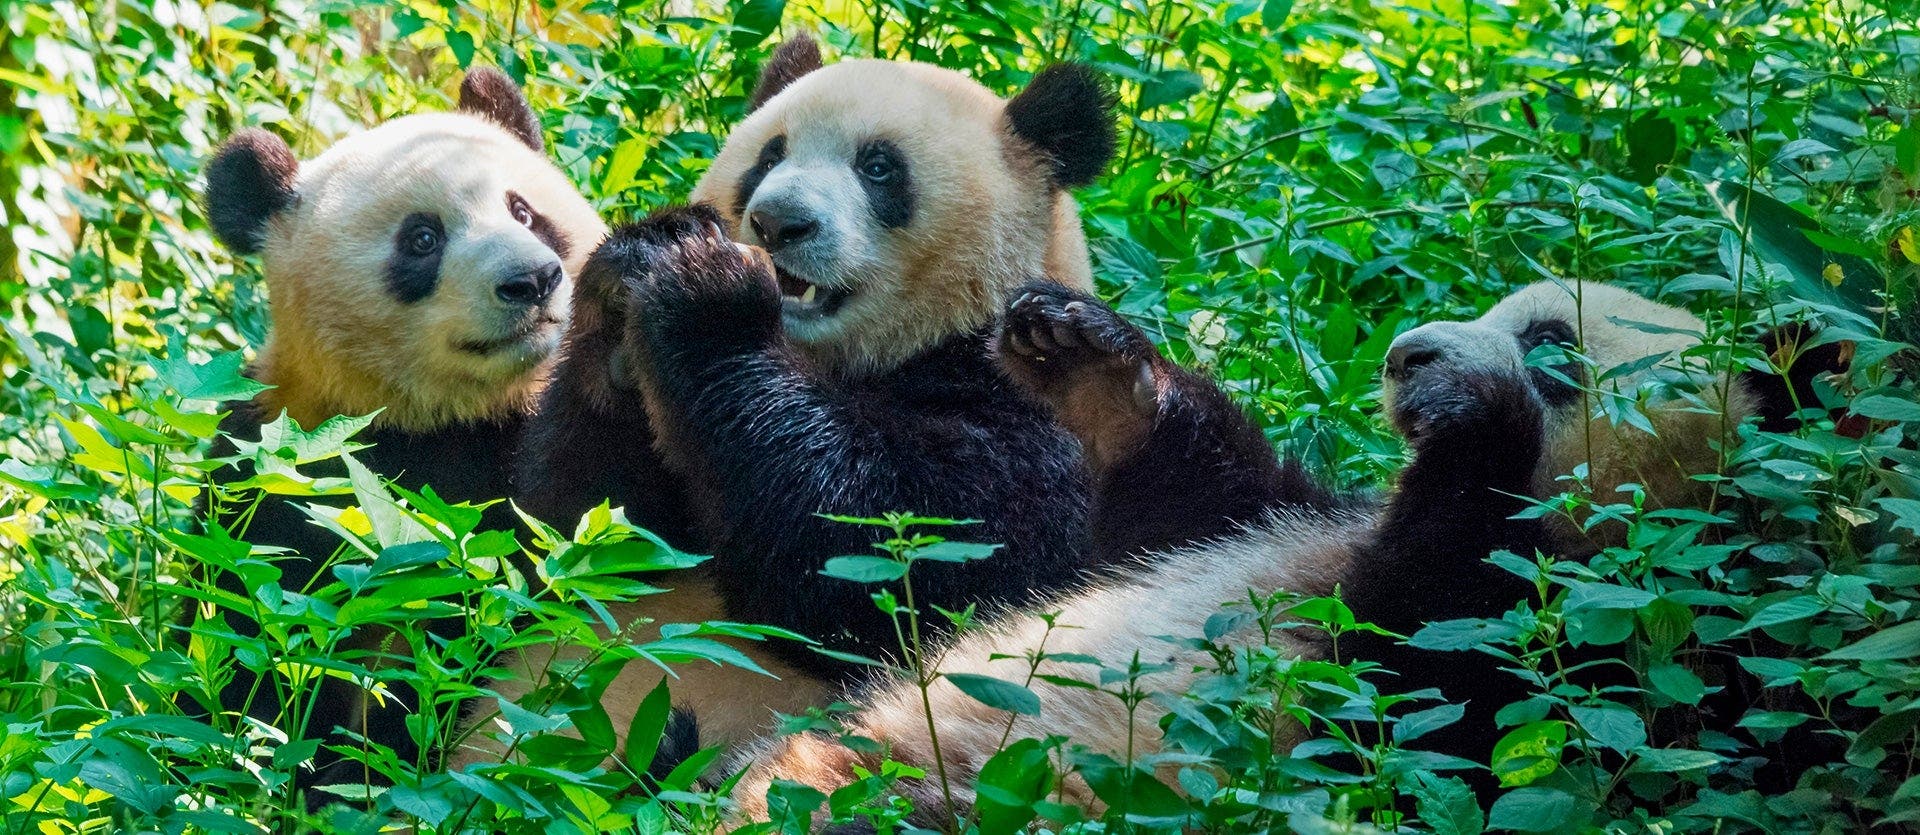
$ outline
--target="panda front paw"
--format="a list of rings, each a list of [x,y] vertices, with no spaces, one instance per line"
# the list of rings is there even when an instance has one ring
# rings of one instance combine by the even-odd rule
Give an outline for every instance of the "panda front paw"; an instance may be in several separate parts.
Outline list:
[[[638,226],[648,251],[646,269],[628,276],[629,289],[628,314],[654,351],[667,350],[681,353],[707,343],[750,346],[778,337],[780,301],[772,263],[763,250],[729,240],[717,213],[704,205],[661,211]]]
[[[1002,366],[1016,381],[1060,409],[1064,398],[1096,389],[1106,394],[1107,403],[1129,404],[1134,411],[1152,412],[1158,393],[1153,367],[1157,354],[1147,336],[1098,299],[1054,284],[1034,281],[1016,290],[1003,319],[997,351]]]
[[[1457,368],[1441,361],[1407,371],[1391,383],[1388,414],[1395,429],[1419,452],[1440,449],[1474,455],[1507,456],[1538,447],[1538,438],[1543,430],[1544,406],[1527,376],[1476,368]]]

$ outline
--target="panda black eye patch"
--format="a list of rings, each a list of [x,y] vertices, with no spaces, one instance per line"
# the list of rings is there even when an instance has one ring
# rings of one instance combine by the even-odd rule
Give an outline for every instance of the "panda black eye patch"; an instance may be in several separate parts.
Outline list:
[[[888,140],[879,139],[866,142],[856,155],[853,164],[854,171],[865,193],[874,216],[886,228],[898,228],[908,226],[913,216],[915,197],[907,161],[897,146]]]
[[[1550,406],[1558,407],[1568,405],[1578,399],[1580,392],[1578,387],[1567,382],[1584,383],[1584,370],[1579,363],[1570,361],[1553,362],[1545,367],[1535,365],[1528,368],[1535,389]],[[1570,323],[1557,319],[1540,319],[1532,322],[1515,337],[1524,356],[1543,346],[1554,345],[1570,351],[1577,346],[1576,336]]]
[[[531,204],[515,192],[509,190],[506,194],[509,209],[516,221],[525,226],[561,259],[565,260],[571,253],[572,241],[550,219],[532,208]]]
[[[386,264],[385,278],[388,291],[402,303],[415,303],[431,295],[436,288],[446,241],[445,229],[439,217],[433,213],[417,212],[404,217],[396,233],[393,251]]]
[[[778,135],[769,140],[761,149],[754,165],[742,176],[735,195],[734,210],[736,216],[744,217],[750,199],[769,172],[786,158],[786,139],[784,135]]]

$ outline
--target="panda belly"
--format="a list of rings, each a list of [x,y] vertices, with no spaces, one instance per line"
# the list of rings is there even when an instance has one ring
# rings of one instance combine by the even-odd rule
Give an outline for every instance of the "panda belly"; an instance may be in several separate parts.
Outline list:
[[[806,675],[780,660],[762,641],[716,638],[762,666],[771,676],[729,665],[695,661],[673,665],[668,686],[674,708],[690,710],[697,718],[700,746],[733,745],[771,733],[775,725],[774,712],[797,713],[809,707],[826,704],[836,689],[833,683]],[[606,606],[618,624],[651,621],[633,632],[630,640],[638,644],[659,640],[661,625],[738,620],[728,616],[710,579],[696,569],[674,576],[672,591]],[[497,665],[514,673],[513,679],[495,679],[489,686],[503,697],[518,702],[542,684],[542,671],[566,668],[588,657],[586,647],[545,644],[516,651]],[[600,704],[614,721],[617,754],[625,750],[629,716],[634,716],[644,698],[670,673],[645,659],[631,660],[605,690]],[[476,700],[465,711],[462,746],[447,755],[447,766],[457,768],[504,761],[507,749],[483,727],[497,718],[498,708],[491,700]]]
[[[1154,557],[1115,580],[1034,608],[1034,613],[1058,612],[1053,629],[1035,615],[1019,615],[959,638],[937,661],[942,674],[979,674],[1026,685],[1040,698],[1040,714],[1015,716],[980,703],[942,678],[927,693],[948,780],[957,801],[969,805],[980,768],[1010,740],[1063,736],[1092,751],[1121,758],[1156,753],[1161,746],[1160,720],[1165,712],[1152,701],[1143,702],[1132,716],[1111,693],[1053,684],[1030,675],[1026,657],[1038,651],[1049,655],[1080,654],[1100,659],[1100,666],[1044,660],[1037,673],[1098,684],[1100,668],[1125,671],[1137,654],[1143,665],[1164,665],[1166,669],[1140,676],[1140,689],[1177,696],[1189,692],[1212,665],[1206,655],[1162,639],[1202,636],[1206,621],[1226,603],[1246,600],[1249,588],[1262,594],[1285,589],[1309,596],[1327,594],[1375,520],[1369,513],[1277,512],[1238,534]],[[934,757],[920,691],[908,682],[893,682],[863,695],[861,711],[849,723],[854,733],[889,745],[892,759],[933,770]],[[827,791],[850,780],[845,769],[828,768],[817,737],[793,737],[760,754],[734,795],[746,817],[755,819],[766,787],[775,779],[796,779]],[[1270,637],[1280,652],[1309,660],[1326,657],[1326,646],[1305,633],[1279,632]],[[1076,777],[1063,787],[1066,801],[1097,808],[1098,802]],[[1238,649],[1258,645],[1262,636],[1251,625],[1222,639]],[[1274,742],[1285,749],[1301,740],[1296,727]]]

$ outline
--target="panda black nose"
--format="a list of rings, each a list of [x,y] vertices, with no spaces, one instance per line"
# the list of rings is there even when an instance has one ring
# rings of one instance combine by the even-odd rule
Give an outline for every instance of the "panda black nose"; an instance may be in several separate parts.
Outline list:
[[[564,274],[562,266],[557,262],[509,277],[500,282],[495,289],[496,297],[506,303],[518,305],[535,305],[545,302],[561,281]]]
[[[1412,344],[1394,344],[1386,355],[1387,373],[1394,378],[1401,378],[1422,366],[1428,365],[1443,357],[1443,352],[1439,348],[1417,343]]]
[[[750,213],[749,224],[768,251],[776,251],[789,245],[801,242],[813,236],[818,228],[818,223],[811,218],[786,215],[775,211],[757,210]]]

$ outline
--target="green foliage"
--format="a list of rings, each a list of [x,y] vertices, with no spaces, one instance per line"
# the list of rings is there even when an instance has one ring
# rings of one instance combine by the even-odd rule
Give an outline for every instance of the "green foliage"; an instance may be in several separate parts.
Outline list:
[[[722,826],[724,791],[695,783],[717,754],[698,755],[655,785],[640,778],[665,719],[658,698],[632,716],[607,717],[597,698],[624,663],[745,662],[715,637],[786,640],[795,636],[736,624],[691,625],[653,642],[632,640],[601,603],[651,594],[646,574],[688,562],[603,509],[571,534],[479,531],[477,509],[396,491],[365,474],[316,479],[310,465],[352,454],[360,417],[305,430],[285,422],[235,452],[259,474],[217,497],[239,509],[271,496],[352,495],[352,511],[314,510],[342,542],[316,588],[280,589],[275,563],[235,529],[196,526],[192,504],[222,460],[208,457],[219,400],[253,393],[239,367],[269,325],[258,268],[215,247],[195,196],[200,159],[239,126],[266,126],[309,155],[355,127],[448,103],[462,66],[491,63],[526,81],[558,163],[614,218],[683,198],[743,109],[749,83],[782,29],[819,31],[832,54],[935,61],[1009,93],[1050,60],[1086,60],[1117,79],[1124,113],[1121,160],[1080,196],[1104,293],[1180,360],[1214,373],[1252,409],[1280,449],[1340,485],[1377,485],[1402,462],[1402,450],[1372,414],[1386,344],[1413,321],[1470,315],[1522,283],[1570,276],[1618,283],[1688,305],[1708,319],[1707,344],[1684,360],[1701,368],[1779,370],[1797,358],[1746,348],[1761,328],[1808,320],[1853,351],[1846,379],[1820,385],[1815,425],[1785,436],[1725,425],[1709,506],[1645,512],[1638,494],[1573,475],[1537,512],[1626,530],[1625,545],[1583,562],[1494,554],[1538,592],[1503,618],[1435,624],[1409,638],[1420,647],[1494,654],[1535,693],[1501,711],[1507,736],[1477,764],[1420,752],[1421,737],[1459,716],[1432,693],[1400,693],[1384,671],[1224,646],[1228,628],[1364,630],[1337,601],[1258,597],[1225,611],[1198,637],[1216,666],[1191,693],[1151,693],[1140,662],[1098,678],[1120,706],[1165,711],[1166,750],[1143,758],[1078,750],[1070,740],[1010,740],[983,770],[974,827],[1252,831],[1857,830],[1918,824],[1920,466],[1915,301],[1920,275],[1920,36],[1905,0],[1243,2],[1074,0],[1062,4],[439,2],[272,4],[0,2],[0,304],[6,307],[0,366],[0,817],[9,831],[375,829],[393,815],[431,831],[712,830]],[[240,667],[430,692],[412,730],[422,742],[452,742],[462,701],[492,699],[502,721],[485,727],[525,761],[446,774],[370,745],[347,752],[396,788],[340,787],[372,808],[304,815],[287,778],[313,750],[298,693],[283,701],[295,738],[232,715],[190,719]],[[844,557],[829,573],[882,586],[877,601],[900,617],[906,674],[927,685],[909,579],[916,559],[982,559],[988,551],[913,532],[935,521],[890,517],[881,554]],[[896,763],[834,794],[776,785],[786,827],[804,827],[814,811],[893,827],[906,812],[886,787],[921,774]],[[545,642],[570,644],[583,660],[519,703],[487,688],[496,651]],[[1637,686],[1596,692],[1570,684],[1558,649],[1591,644],[1622,649]],[[1035,706],[1027,683],[985,679],[954,682],[982,702],[1020,712]],[[1611,392],[1596,368],[1592,399],[1613,420],[1639,422],[1646,392]],[[1059,799],[1065,780],[1080,780],[1107,805],[1091,819]],[[185,614],[245,613],[269,625],[256,639]],[[346,640],[373,625],[415,649],[410,659]],[[1456,774],[1490,767],[1506,789],[1476,800]],[[468,638],[428,640],[427,616],[464,618]],[[1307,727],[1313,739],[1286,753],[1269,744],[1281,722]],[[223,570],[248,579],[251,597],[223,594],[210,579]],[[528,584],[502,562],[525,554],[545,584]],[[614,752],[612,723],[632,721],[637,737]],[[1363,744],[1360,725],[1386,726],[1388,744]],[[1838,433],[1822,407],[1849,408]]]

